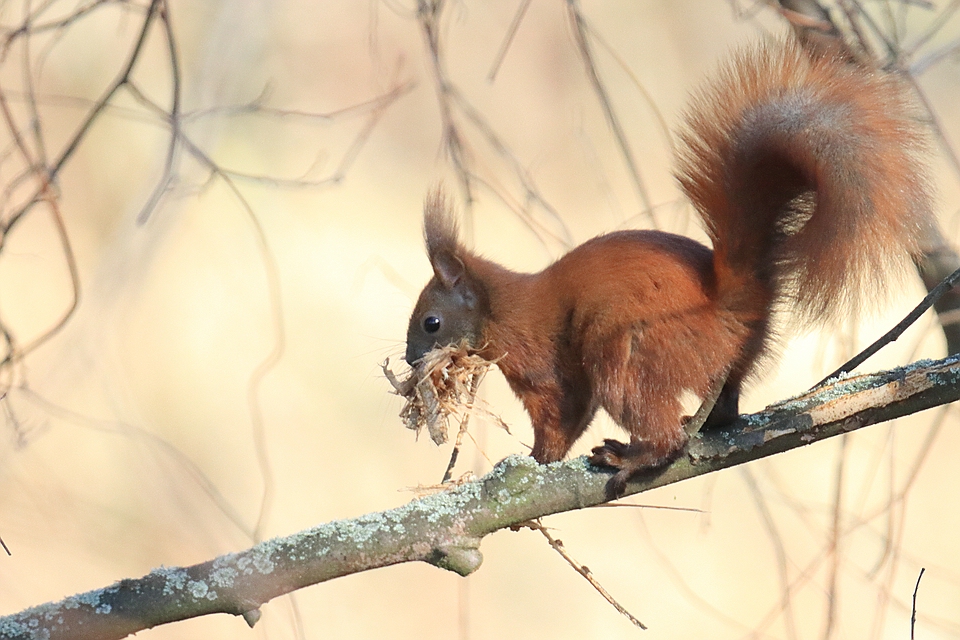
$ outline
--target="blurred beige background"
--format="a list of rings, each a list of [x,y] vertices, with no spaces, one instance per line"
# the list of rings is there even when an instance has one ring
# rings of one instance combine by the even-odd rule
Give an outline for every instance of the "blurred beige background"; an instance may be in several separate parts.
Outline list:
[[[263,528],[267,537],[402,504],[412,498],[411,487],[438,483],[450,453],[404,429],[378,363],[401,360],[408,312],[430,274],[420,235],[420,202],[439,178],[458,188],[441,140],[441,120],[434,77],[412,1],[307,0],[174,2],[170,6],[180,56],[186,133],[223,169],[251,176],[316,181],[342,175],[311,188],[236,176],[234,182],[262,229],[278,276],[285,350],[250,398],[255,372],[277,343],[268,264],[249,213],[228,186],[185,153],[171,189],[143,226],[135,221],[162,173],[168,129],[124,91],[97,123],[61,175],[62,208],[80,268],[82,303],[64,331],[31,355],[5,400],[0,455],[0,534],[14,553],[0,559],[0,614],[168,567],[191,564],[250,545],[266,482],[257,459],[255,414],[261,411],[273,496]],[[925,639],[960,637],[960,485],[954,456],[960,445],[955,409],[925,414],[634,498],[634,503],[700,510],[596,509],[556,516],[544,521],[617,599],[650,627],[647,638],[903,638],[909,634],[910,598],[921,566],[918,627]],[[517,166],[561,217],[563,227],[534,205],[529,212],[552,234],[566,228],[574,243],[615,227],[651,226],[578,57],[565,2],[532,1],[493,82],[487,77],[520,2],[449,2],[440,21],[446,74],[485,121],[488,132],[455,111],[474,171],[482,181],[466,222],[474,247],[511,268],[536,271],[564,252],[561,240],[531,233],[510,208],[526,201]],[[143,638],[634,638],[639,634],[532,532],[497,533],[483,542],[484,565],[466,580],[425,565],[399,566],[336,580],[269,603],[253,632],[240,618],[213,616],[143,632]],[[782,31],[779,17],[762,7],[740,16],[721,0],[583,2],[599,68],[631,144],[661,228],[702,236],[672,181],[669,143],[653,108],[673,127],[692,88],[731,48]],[[36,89],[51,156],[72,135],[90,103],[114,79],[142,23],[143,11],[110,4],[57,35],[8,50],[0,74],[6,92],[24,92],[22,55],[34,56]],[[16,228],[0,258],[0,315],[24,343],[44,332],[70,303],[69,280],[51,219],[40,209]],[[899,319],[923,294],[912,276],[891,284],[891,302],[882,313],[832,333],[785,340],[782,358],[746,396],[746,410],[801,391]],[[496,373],[484,382],[483,397],[512,427],[514,436],[477,422],[456,471],[482,473],[509,452],[525,452],[532,439],[527,417]],[[960,143],[958,62],[954,56],[928,69],[919,81],[954,146]],[[864,368],[876,369],[943,354],[942,340],[928,316]],[[133,78],[145,95],[167,107],[171,78],[161,31],[154,28]],[[936,157],[945,230],[956,238],[957,176]],[[877,20],[906,18],[908,43],[933,22],[936,11],[882,5]],[[376,110],[361,105],[406,82],[411,89],[383,108],[361,147],[355,144]],[[958,26],[950,23],[917,53],[917,60],[957,38]],[[573,452],[578,455],[617,429],[600,419]],[[7,28],[22,22],[22,5],[3,3],[0,17]],[[259,98],[266,111],[198,111],[249,104]],[[510,150],[507,157],[490,144],[489,130]],[[14,171],[0,163],[4,184]]]

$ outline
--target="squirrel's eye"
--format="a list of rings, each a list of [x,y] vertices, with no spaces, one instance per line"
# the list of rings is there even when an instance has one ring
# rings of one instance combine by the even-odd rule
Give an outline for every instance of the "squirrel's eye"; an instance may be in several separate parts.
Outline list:
[[[436,316],[431,315],[424,318],[423,322],[423,326],[424,330],[428,333],[436,333],[440,328],[441,322],[440,318]]]

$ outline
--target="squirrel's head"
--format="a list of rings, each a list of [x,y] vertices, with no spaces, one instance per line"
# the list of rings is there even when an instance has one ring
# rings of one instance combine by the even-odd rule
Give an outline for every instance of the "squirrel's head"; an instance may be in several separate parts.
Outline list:
[[[424,229],[427,251],[435,275],[422,291],[410,319],[407,335],[406,361],[411,365],[435,347],[457,344],[465,340],[469,346],[475,346],[481,332],[484,313],[483,287],[469,271],[464,260],[469,254],[459,241],[458,227],[450,203],[441,188],[437,188],[426,197],[424,212]]]

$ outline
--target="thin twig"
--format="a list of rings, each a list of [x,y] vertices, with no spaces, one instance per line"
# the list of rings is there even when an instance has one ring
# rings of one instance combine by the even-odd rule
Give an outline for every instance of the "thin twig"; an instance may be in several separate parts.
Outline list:
[[[798,637],[796,623],[793,610],[792,592],[788,566],[788,557],[782,536],[779,531],[775,520],[770,510],[765,497],[750,467],[741,467],[741,476],[745,481],[767,534],[772,544],[781,588],[780,609],[783,615],[787,637],[794,640]]]
[[[827,606],[824,632],[822,637],[827,640],[832,637],[836,629],[837,605],[839,598],[839,582],[840,556],[839,552],[842,536],[841,532],[843,508],[844,482],[846,463],[846,453],[849,439],[847,434],[841,434],[840,439],[840,447],[834,477],[834,490],[831,529],[830,528],[829,556],[831,560],[828,576],[827,599]]]
[[[597,96],[633,182],[644,210],[653,216],[654,209],[653,205],[630,146],[626,134],[614,109],[605,85],[599,75],[590,45],[588,34],[589,28],[576,0],[567,0],[568,11],[576,39],[578,50],[586,69],[588,78]]]
[[[17,348],[12,334],[6,326],[0,323],[0,330],[7,346],[6,353],[0,363],[0,368],[5,367],[19,360],[48,340],[61,330],[72,316],[78,306],[80,297],[80,281],[76,260],[63,218],[59,209],[58,200],[47,172],[41,168],[42,162],[33,158],[25,140],[20,134],[10,109],[4,92],[0,90],[0,110],[6,123],[14,138],[14,143],[21,153],[25,163],[31,168],[23,175],[38,177],[41,185],[33,199],[34,202],[46,202],[50,208],[71,281],[72,301],[59,320],[49,329],[26,346]],[[10,223],[4,228],[0,229],[0,250],[2,250],[10,230]],[[28,93],[28,100],[33,101],[32,93]]]
[[[553,229],[541,224],[528,214],[521,216],[522,220],[533,228],[537,234],[548,234],[568,249],[574,244],[570,233],[562,217],[543,195],[528,171],[480,112],[466,98],[450,78],[443,64],[442,47],[440,36],[440,21],[445,0],[419,0],[417,16],[428,51],[440,113],[443,145],[461,188],[468,211],[475,198],[475,184],[485,184],[490,186],[490,181],[480,177],[473,167],[474,163],[467,139],[458,122],[458,115],[462,117],[482,135],[487,145],[505,162],[520,184],[525,198],[540,207],[552,220]],[[492,190],[501,198],[506,199],[499,191],[491,186]]]
[[[914,640],[915,636],[915,629],[917,609],[917,596],[920,582],[925,572],[925,568],[921,568],[915,586],[912,596],[911,618],[910,625],[910,636],[911,640]]]
[[[452,88],[443,65],[439,29],[440,20],[446,0],[418,0],[417,18],[429,53],[429,58],[433,71],[435,89],[440,110],[443,142],[463,192],[464,200],[468,208],[473,204],[473,193],[468,167],[471,163],[468,151],[456,124],[451,105]]]
[[[54,3],[48,1],[45,6],[38,8],[14,30],[8,33],[0,50],[0,58],[5,57],[8,49],[16,40],[29,34],[37,35],[49,31],[63,30],[87,16],[99,7],[109,4],[122,4],[139,8],[139,6],[129,0],[95,0],[77,8],[67,16],[60,19],[37,23],[35,21],[44,10]]]
[[[467,432],[469,424],[469,419],[472,414],[468,409],[462,419],[449,462],[441,480],[441,485],[449,482],[452,476],[453,469],[457,461],[464,436]],[[470,407],[474,404],[480,383],[484,375],[484,371],[472,373],[469,393],[469,397],[467,403]]]
[[[944,294],[960,281],[960,268],[942,281],[925,296],[923,300],[899,323],[868,347],[818,383],[817,387],[845,373],[848,373],[860,365],[886,345],[898,339],[902,333],[918,319]]]
[[[32,60],[31,47],[33,34],[32,30],[28,30],[23,40],[23,63],[21,68],[23,80],[28,98],[27,103],[29,114],[28,118],[33,137],[38,165],[46,166],[47,162],[46,147],[43,132],[43,124],[36,101],[36,94],[34,74],[31,65]],[[26,7],[29,8],[29,0]]]
[[[159,12],[160,6],[165,0],[152,0],[132,51],[118,76],[97,101],[54,162],[46,170],[46,179],[31,198],[15,212],[9,218],[0,228],[0,235],[6,235],[40,199],[47,188],[47,183],[55,183],[60,171],[79,146],[97,118],[110,102],[116,93],[129,83],[134,69],[141,56],[150,28]]]
[[[538,531],[544,536],[551,546],[567,563],[593,586],[601,596],[632,623],[641,629],[646,630],[646,626],[613,598],[595,578],[589,568],[575,560],[566,550],[561,540],[552,537],[539,519],[520,524],[515,528],[526,527]]]
[[[692,417],[683,426],[688,438],[691,438],[699,432],[709,417],[723,389],[729,374],[729,369],[728,369],[715,379],[706,396],[698,409]]]
[[[181,73],[177,46],[168,5],[165,1],[160,10],[160,19],[162,24],[168,51],[168,57],[172,79],[171,96],[171,105],[169,115],[170,134],[162,177],[158,182],[136,219],[137,224],[144,224],[169,188],[176,174],[176,164],[179,158],[178,145],[181,135]]]
[[[50,328],[25,346],[21,347],[10,353],[0,362],[0,368],[13,360],[21,359],[45,343],[62,330],[78,308],[81,294],[81,284],[77,262],[59,206],[58,201],[51,188],[50,193],[43,199],[48,203],[71,281],[71,302],[58,321]]]
[[[345,177],[374,128],[379,122],[388,107],[401,97],[413,89],[414,83],[408,82],[396,86],[385,94],[361,104],[370,107],[367,120],[342,156],[336,168],[326,176],[314,179],[301,178],[287,178],[267,175],[247,173],[222,166],[198,146],[181,127],[179,131],[179,142],[192,157],[205,167],[215,164],[218,168],[218,173],[229,177],[234,180],[248,183],[263,184],[278,188],[316,188],[338,183]],[[135,85],[130,84],[127,91],[139,102],[147,107],[159,117],[161,121],[172,127],[169,114],[163,108],[140,91]],[[346,113],[354,111],[355,104],[336,113]],[[309,114],[324,119],[326,114]],[[270,115],[283,115],[279,112]]]
[[[620,67],[631,80],[633,85],[639,92],[651,112],[657,121],[658,127],[670,152],[670,157],[676,157],[676,151],[671,129],[665,116],[653,97],[627,62],[613,46],[597,31],[591,28],[588,23],[584,23],[585,27],[589,30],[589,34],[607,53]]]
[[[902,52],[903,57],[907,59],[912,58],[915,53],[934,37],[939,34],[942,28],[949,22],[953,15],[960,7],[960,0],[952,0],[950,4],[939,11],[931,22],[926,28],[925,32],[915,39],[909,48]]]
[[[489,82],[494,82],[501,65],[515,37],[521,23],[532,0],[521,0],[521,4],[515,13],[492,64],[489,72],[487,78]]]
[[[252,535],[256,542],[262,540],[275,492],[275,484],[272,467],[267,449],[267,441],[263,410],[259,396],[264,379],[281,362],[286,346],[286,333],[280,285],[280,275],[276,257],[271,249],[263,226],[253,209],[231,178],[219,171],[215,164],[208,168],[222,180],[238,200],[252,229],[262,263],[267,284],[267,292],[272,319],[273,341],[270,351],[255,368],[250,377],[247,389],[248,406],[256,455],[263,485],[260,507]]]

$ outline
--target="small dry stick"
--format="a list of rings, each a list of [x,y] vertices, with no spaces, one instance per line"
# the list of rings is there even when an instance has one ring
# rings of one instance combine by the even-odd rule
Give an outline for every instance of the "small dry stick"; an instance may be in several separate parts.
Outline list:
[[[593,576],[588,567],[579,563],[567,553],[561,540],[553,538],[539,520],[531,520],[512,527],[515,531],[520,527],[526,527],[540,532],[547,540],[553,549],[559,553],[569,565],[589,582],[598,592],[605,599],[619,612],[640,629],[646,630],[648,628],[614,599]]]
[[[916,606],[917,597],[920,581],[926,569],[921,567],[912,597],[912,607],[910,629],[910,636],[911,640],[914,640],[914,632],[915,628],[917,607]]]
[[[444,484],[451,480],[453,469],[457,461],[464,436],[467,432],[471,412],[467,411],[462,419],[456,440],[452,451],[450,460],[441,480],[441,484]],[[485,374],[485,369],[474,373],[472,376],[469,393],[468,406],[473,406],[474,404],[479,385]]]
[[[714,382],[696,413],[688,420],[684,427],[688,437],[693,438],[701,429],[708,418],[718,399],[723,389],[729,374],[729,367]]]

